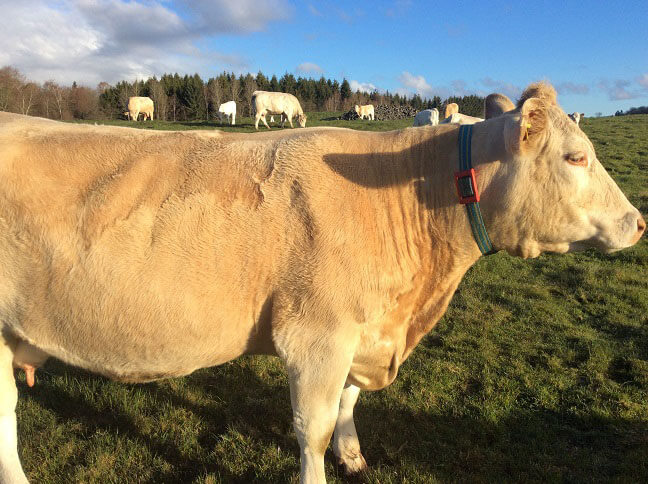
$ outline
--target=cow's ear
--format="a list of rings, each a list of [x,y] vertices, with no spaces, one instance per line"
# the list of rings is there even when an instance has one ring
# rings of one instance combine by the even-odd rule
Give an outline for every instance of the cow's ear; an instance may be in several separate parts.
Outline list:
[[[519,116],[515,116],[509,119],[505,126],[505,142],[507,151],[513,154],[529,153],[538,145],[544,134],[547,128],[548,116],[547,112],[548,108],[546,102],[538,98],[532,97],[525,100],[519,110]]]
[[[515,106],[508,97],[502,94],[494,93],[487,96],[485,100],[485,105],[484,109],[485,113],[485,119],[488,119],[499,116],[504,113],[515,109]]]

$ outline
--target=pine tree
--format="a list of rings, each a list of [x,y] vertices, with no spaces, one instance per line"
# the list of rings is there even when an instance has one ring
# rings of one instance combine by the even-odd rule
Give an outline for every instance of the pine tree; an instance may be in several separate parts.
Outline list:
[[[341,84],[340,89],[341,97],[343,101],[345,101],[351,97],[352,93],[350,85],[346,78],[344,78]]]

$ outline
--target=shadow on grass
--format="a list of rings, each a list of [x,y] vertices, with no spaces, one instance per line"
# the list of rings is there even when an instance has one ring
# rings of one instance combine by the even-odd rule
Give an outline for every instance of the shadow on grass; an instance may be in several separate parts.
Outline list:
[[[522,411],[496,423],[464,416],[438,415],[423,412],[415,413],[402,409],[394,411],[372,404],[358,408],[356,422],[364,453],[370,466],[414,468],[441,481],[478,482],[583,482],[592,480],[646,482],[648,475],[645,457],[648,453],[648,422],[617,419],[604,419],[593,416],[580,417],[567,413],[538,410]]]
[[[415,477],[409,473],[445,481],[497,482],[514,481],[587,481],[593,479],[647,481],[648,423],[644,421],[598,418],[594,415],[580,416],[565,412],[518,408],[517,412],[497,422],[465,415],[444,415],[428,412],[412,412],[406,406],[377,395],[365,395],[356,408],[356,422],[364,454],[373,470],[366,475],[344,479],[349,482],[382,481],[394,475],[398,481]],[[130,414],[119,408],[104,409],[94,407],[91,398],[72,394],[47,380],[61,376],[71,377],[82,383],[110,384],[85,372],[54,362],[47,365],[47,374],[41,375],[39,384],[30,390],[20,383],[20,394],[54,414],[60,423],[81,424],[85,437],[100,432],[128,436],[168,463],[171,470],[152,476],[155,482],[192,482],[208,474],[218,475],[224,482],[287,482],[298,472],[298,464],[286,466],[267,462],[252,462],[238,472],[222,464],[213,450],[232,428],[250,439],[255,447],[272,448],[279,446],[298,459],[299,449],[291,429],[291,414],[288,390],[284,383],[269,383],[247,367],[232,365],[222,371],[202,370],[186,378],[181,389],[176,391],[168,385],[155,383],[136,386],[161,408],[168,404],[193,414],[206,424],[197,437],[203,453],[196,455],[182,451],[178,442],[144,432]],[[191,389],[210,392],[217,403],[197,404],[182,395]],[[327,453],[327,463],[336,462],[330,449]],[[244,457],[253,461],[263,454],[256,453]],[[259,466],[267,469],[259,474]]]
[[[87,384],[89,388],[114,384],[105,379],[55,361],[51,361],[39,373],[38,384],[29,389],[22,380],[18,382],[20,397],[30,399],[44,409],[53,413],[60,424],[81,424],[84,438],[89,439],[92,434],[103,433],[125,436],[146,447],[150,455],[162,458],[173,469],[168,473],[153,475],[153,482],[168,483],[191,482],[210,473],[219,476],[222,482],[243,483],[259,481],[253,465],[239,473],[233,473],[229,468],[210,458],[213,450],[231,428],[250,437],[258,444],[277,448],[278,444],[298,456],[299,447],[290,434],[291,422],[290,398],[287,386],[280,389],[263,381],[252,371],[238,366],[235,372],[221,371],[214,375],[207,370],[199,371],[185,378],[184,390],[212,388],[215,397],[222,405],[199,405],[182,396],[183,391],[177,391],[159,382],[126,386],[145,392],[159,409],[169,404],[196,416],[205,424],[196,438],[204,452],[198,456],[182,451],[179,444],[171,438],[162,438],[143,431],[131,414],[115,405],[108,409],[96,405],[91,398],[75,392],[63,390],[59,384],[53,384],[51,380],[61,376],[75,380],[81,385]],[[76,455],[77,463],[83,463],[83,459]],[[260,396],[265,406],[259,407]],[[290,475],[298,470],[292,469]]]

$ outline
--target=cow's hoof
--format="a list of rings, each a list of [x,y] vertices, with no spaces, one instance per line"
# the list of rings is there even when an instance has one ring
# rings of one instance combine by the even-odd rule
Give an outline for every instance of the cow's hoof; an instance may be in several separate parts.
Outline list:
[[[360,452],[355,453],[347,452],[345,456],[339,457],[338,461],[339,465],[343,466],[347,475],[351,475],[356,474],[363,471],[367,469],[367,464],[363,456]]]

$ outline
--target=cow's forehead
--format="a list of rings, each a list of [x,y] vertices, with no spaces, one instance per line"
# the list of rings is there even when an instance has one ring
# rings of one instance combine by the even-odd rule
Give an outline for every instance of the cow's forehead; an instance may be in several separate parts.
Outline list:
[[[548,112],[552,131],[552,135],[560,140],[560,145],[565,149],[579,149],[578,145],[583,145],[582,148],[588,148],[594,153],[594,147],[588,137],[575,122],[571,120],[565,112],[560,108],[556,106],[550,106]]]

